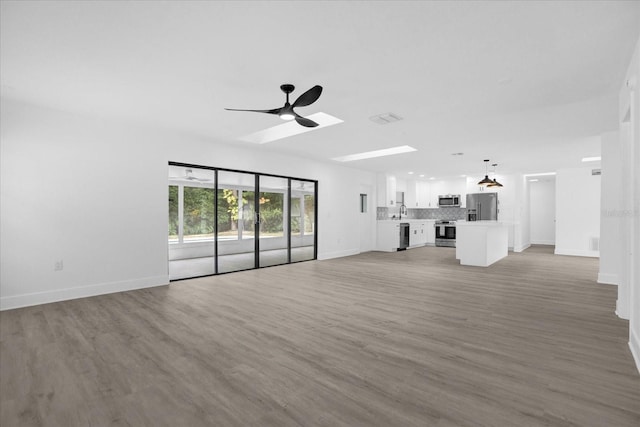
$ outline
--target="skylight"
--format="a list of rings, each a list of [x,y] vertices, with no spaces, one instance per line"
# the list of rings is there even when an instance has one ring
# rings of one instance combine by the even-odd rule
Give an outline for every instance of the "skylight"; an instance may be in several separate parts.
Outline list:
[[[238,138],[241,140],[258,144],[262,144],[271,142],[288,137],[308,132],[330,126],[341,123],[344,121],[325,113],[319,112],[305,117],[318,123],[318,126],[311,128],[302,126],[294,121],[288,122],[247,135]]]
[[[556,174],[556,172],[546,172],[544,173],[540,173],[526,174],[523,176],[528,177],[545,176],[557,175]]]
[[[334,158],[332,159],[341,162],[346,162],[366,159],[387,156],[409,152],[418,151],[413,147],[406,145],[402,146],[398,146],[385,149],[353,154],[343,156]]]

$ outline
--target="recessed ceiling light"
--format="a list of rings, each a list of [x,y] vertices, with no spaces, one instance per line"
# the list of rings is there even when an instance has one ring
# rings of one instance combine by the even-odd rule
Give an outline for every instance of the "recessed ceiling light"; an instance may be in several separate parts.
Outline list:
[[[523,176],[528,177],[541,176],[545,176],[556,175],[556,172],[547,172],[545,173],[540,173],[526,174]]]
[[[428,179],[432,180],[435,180],[435,177],[431,177]]]
[[[302,126],[295,122],[287,122],[247,135],[241,137],[238,139],[245,141],[260,144],[267,143],[295,135],[304,133],[337,124],[342,123],[342,120],[325,113],[319,112],[305,117],[317,122],[319,126],[311,128]]]
[[[353,154],[334,158],[332,159],[341,162],[346,162],[367,159],[371,158],[387,156],[409,152],[418,151],[413,147],[406,145],[402,146],[392,147],[390,148],[366,152]]]
[[[601,159],[601,157],[599,156],[595,156],[593,157],[586,157],[582,158],[582,162],[587,162],[600,161]]]
[[[540,180],[536,179],[530,179],[529,182],[537,182]]]
[[[424,174],[420,174],[419,177],[422,178],[426,176]]]
[[[413,175],[415,173],[411,171],[407,173],[410,175]]]

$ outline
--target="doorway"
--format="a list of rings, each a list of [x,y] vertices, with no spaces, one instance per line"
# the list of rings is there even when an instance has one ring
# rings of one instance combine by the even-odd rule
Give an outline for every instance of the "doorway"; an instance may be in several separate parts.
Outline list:
[[[555,228],[556,224],[556,202],[556,182],[554,176],[541,176],[533,179],[529,179],[529,187],[530,225],[530,238],[531,244],[546,245],[550,245],[555,246],[556,238],[556,232]]]

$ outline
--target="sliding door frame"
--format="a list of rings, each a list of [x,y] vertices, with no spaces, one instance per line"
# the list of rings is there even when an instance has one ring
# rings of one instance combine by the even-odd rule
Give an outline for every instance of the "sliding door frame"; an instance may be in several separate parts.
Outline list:
[[[285,200],[288,204],[286,223],[286,227],[287,263],[277,265],[283,265],[316,260],[318,255],[318,193],[319,185],[318,180],[267,173],[241,170],[179,162],[169,161],[168,166],[202,169],[214,171],[214,214],[216,219],[214,231],[214,274],[196,277],[204,277],[222,274],[227,274],[227,272],[220,273],[219,268],[219,236],[218,217],[219,205],[218,201],[219,181],[219,171],[246,174],[253,174],[255,178],[254,193],[255,218],[254,237],[254,269],[265,268],[260,266],[260,200],[260,176],[287,179],[287,188]],[[291,246],[292,242],[291,235],[292,220],[291,211],[291,207],[292,195],[291,184],[293,180],[313,183],[314,187],[314,222],[313,255],[312,259],[297,261],[292,261]],[[173,281],[186,280],[191,278],[190,278],[170,280]]]

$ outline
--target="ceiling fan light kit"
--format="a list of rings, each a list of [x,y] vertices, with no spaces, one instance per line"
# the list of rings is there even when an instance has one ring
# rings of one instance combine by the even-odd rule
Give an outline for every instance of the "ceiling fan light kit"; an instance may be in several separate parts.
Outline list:
[[[323,89],[321,86],[317,85],[308,90],[298,97],[294,103],[290,105],[289,98],[289,94],[295,90],[295,86],[291,84],[284,84],[279,87],[286,94],[286,101],[283,107],[267,110],[239,109],[224,108],[229,111],[242,111],[257,112],[277,115],[284,120],[294,120],[303,127],[317,127],[319,124],[314,121],[299,115],[294,110],[294,108],[307,106],[313,104],[320,96]]]

